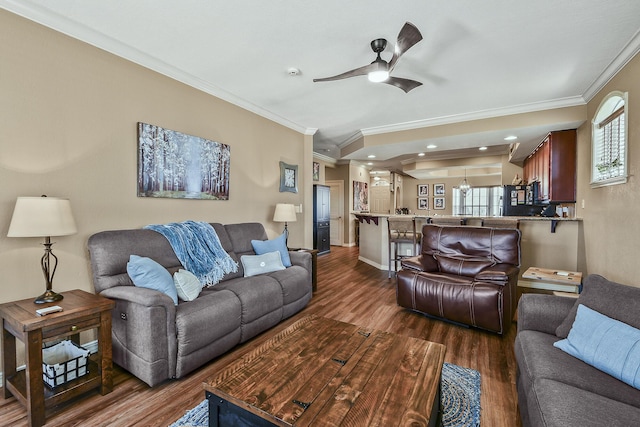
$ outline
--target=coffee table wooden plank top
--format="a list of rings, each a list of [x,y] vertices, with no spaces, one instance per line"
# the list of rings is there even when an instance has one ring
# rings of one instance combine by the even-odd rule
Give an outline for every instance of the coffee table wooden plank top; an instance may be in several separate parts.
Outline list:
[[[276,425],[284,426],[339,425],[358,426],[433,425],[433,407],[439,403],[439,385],[445,350],[443,345],[422,340],[370,329],[316,316],[309,316],[298,321],[205,383],[205,390]]]

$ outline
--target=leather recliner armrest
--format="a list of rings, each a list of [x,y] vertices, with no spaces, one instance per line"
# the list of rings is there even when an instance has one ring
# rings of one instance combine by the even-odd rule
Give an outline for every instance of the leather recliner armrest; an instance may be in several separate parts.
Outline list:
[[[438,266],[436,261],[432,256],[422,254],[414,257],[404,258],[401,263],[402,268],[415,271],[422,272],[427,272],[438,271]]]
[[[516,276],[519,272],[519,267],[514,266],[510,264],[496,264],[483,270],[474,277],[474,281],[490,282],[497,284],[505,285]]]

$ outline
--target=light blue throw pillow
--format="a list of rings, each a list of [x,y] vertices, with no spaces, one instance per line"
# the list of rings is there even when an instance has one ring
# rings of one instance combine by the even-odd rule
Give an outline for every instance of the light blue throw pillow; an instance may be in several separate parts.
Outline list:
[[[161,265],[150,258],[131,255],[127,267],[127,273],[131,278],[135,286],[153,289],[164,293],[171,297],[176,306],[178,302],[177,290],[172,277],[168,270]]]
[[[630,385],[636,389],[640,389],[640,330],[614,319],[608,317],[581,304],[578,307],[575,320],[567,338],[553,344],[554,346],[592,366]]]
[[[275,251],[279,252],[281,257],[282,263],[285,267],[289,267],[292,265],[286,244],[286,236],[284,233],[276,238],[269,240],[264,241],[258,240],[251,240],[254,251],[257,255],[261,255],[267,253]]]
[[[241,261],[243,265],[244,273],[244,277],[248,277],[285,269],[281,259],[281,256],[278,251],[274,251],[259,255],[241,255]]]
[[[178,297],[184,301],[191,301],[197,298],[202,289],[202,285],[196,276],[192,273],[184,269],[180,269],[174,274],[173,279],[177,292]]]

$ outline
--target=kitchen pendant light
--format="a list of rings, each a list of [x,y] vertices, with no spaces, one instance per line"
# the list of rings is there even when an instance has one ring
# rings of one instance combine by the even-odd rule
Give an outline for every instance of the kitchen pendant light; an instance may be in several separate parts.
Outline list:
[[[463,195],[467,195],[466,194],[471,188],[471,187],[468,182],[466,176],[466,168],[465,170],[464,178],[463,180],[458,187],[459,191],[461,191]]]

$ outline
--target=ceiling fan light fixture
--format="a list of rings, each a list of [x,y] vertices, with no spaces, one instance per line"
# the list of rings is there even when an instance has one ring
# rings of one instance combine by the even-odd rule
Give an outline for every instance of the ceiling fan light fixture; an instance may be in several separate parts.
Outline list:
[[[368,77],[369,81],[378,83],[379,82],[384,82],[389,78],[389,74],[388,65],[385,61],[380,58],[371,63],[376,68],[368,73]]]
[[[376,71],[373,71],[369,73],[368,72],[368,77],[369,81],[377,83],[382,82],[383,82],[389,78],[389,72],[385,70],[380,70]]]

